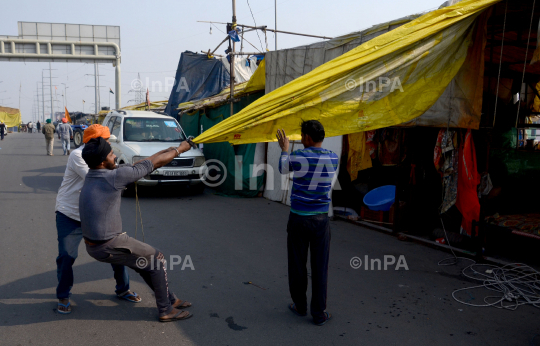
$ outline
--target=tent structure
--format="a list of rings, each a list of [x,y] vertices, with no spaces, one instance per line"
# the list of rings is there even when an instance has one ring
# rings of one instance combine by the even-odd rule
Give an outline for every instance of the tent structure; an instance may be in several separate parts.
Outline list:
[[[304,46],[270,52],[266,52],[267,65],[265,90],[267,94],[308,73],[318,67],[372,39],[395,29],[419,17],[422,14],[416,14],[373,26],[367,29],[337,37],[333,39]],[[268,166],[272,168],[266,174],[266,187],[264,193],[264,198],[290,205],[290,197],[292,186],[292,176],[284,177],[278,172],[278,163],[281,153],[281,149],[277,143],[270,142],[267,149]],[[340,156],[342,151],[342,136],[326,137],[324,144],[325,148],[331,150]],[[298,140],[292,142],[290,150],[293,151],[303,147]],[[332,207],[329,214],[333,213]]]
[[[462,67],[478,37],[477,33],[484,31],[485,19],[481,14],[500,0],[465,0],[456,4],[427,13],[406,24],[372,39],[344,54],[335,58],[268,94],[239,113],[200,136],[196,141],[208,143],[226,141],[236,144],[266,141],[275,141],[275,130],[284,127],[294,140],[300,138],[300,120],[304,118],[321,120],[329,137],[387,127],[405,123],[419,117],[435,104]]]
[[[7,107],[0,107],[0,121],[4,123],[7,127],[14,127],[18,126],[21,122],[21,114],[19,109]]]
[[[221,59],[187,51],[181,54],[177,70],[173,87],[165,111],[166,114],[173,116],[178,105],[186,102],[200,100],[218,94],[230,84],[229,63],[226,58]],[[235,60],[235,71],[237,78],[237,82],[244,82],[249,80],[257,67],[255,58],[244,57]]]
[[[225,166],[227,173],[223,182],[214,187],[218,193],[229,196],[253,197],[258,195],[265,179],[264,170],[256,169],[264,163],[266,146],[262,143],[254,144],[247,144],[232,146],[227,143],[213,143],[203,146],[204,154],[210,166],[215,165],[215,161],[219,161]],[[227,87],[216,95],[195,101],[184,102],[178,106],[176,117],[179,121],[186,135],[198,136],[205,129],[210,128],[231,116],[230,111],[230,88]],[[233,98],[234,102],[234,112],[236,113],[264,95],[265,81],[265,62],[263,59],[248,81],[235,85]]]
[[[220,60],[213,58],[207,56],[187,51],[181,54],[176,74],[174,83],[165,112],[170,115],[173,115],[174,110],[178,104],[192,100],[196,100],[217,94],[229,84],[229,74]]]
[[[482,109],[482,99],[487,20],[490,7],[499,0],[466,0],[459,2],[453,0],[447,2],[437,10],[428,13],[409,16],[328,41],[266,54],[266,95],[235,115],[199,136],[195,141],[203,143],[226,141],[234,144],[275,141],[275,131],[283,127],[292,140],[300,140],[300,124],[302,119],[319,119],[325,127],[327,135],[324,146],[340,154],[343,135],[393,126],[419,126],[479,128]],[[283,181],[275,166],[273,174],[268,174],[265,195],[269,199],[289,204],[290,180]],[[267,159],[268,165],[277,166],[280,150],[275,142],[268,145]]]

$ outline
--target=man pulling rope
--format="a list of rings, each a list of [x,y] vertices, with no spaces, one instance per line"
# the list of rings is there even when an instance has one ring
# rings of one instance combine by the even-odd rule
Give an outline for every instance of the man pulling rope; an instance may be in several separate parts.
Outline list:
[[[188,319],[194,315],[180,309],[190,307],[191,303],[179,299],[169,290],[164,256],[160,251],[149,245],[128,236],[122,229],[122,222],[120,212],[121,193],[127,185],[135,182],[153,171],[167,164],[180,154],[189,150],[191,146],[189,141],[185,141],[177,148],[172,147],[161,151],[148,158],[131,165],[122,165],[117,168],[115,156],[109,143],[103,138],[99,137],[88,142],[83,149],[82,156],[90,169],[87,175],[80,196],[79,205],[83,236],[85,241],[88,254],[95,259],[102,262],[127,266],[138,272],[154,292],[158,309],[160,322],[165,322]]]

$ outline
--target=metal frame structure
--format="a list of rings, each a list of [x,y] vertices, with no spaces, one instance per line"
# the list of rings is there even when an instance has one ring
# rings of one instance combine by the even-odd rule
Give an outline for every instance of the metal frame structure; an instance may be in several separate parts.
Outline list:
[[[0,61],[36,61],[40,62],[51,61],[62,61],[73,60],[79,62],[93,62],[98,61],[111,62],[115,68],[115,89],[116,109],[121,108],[121,73],[120,64],[121,60],[120,49],[116,43],[108,42],[80,42],[58,41],[52,41],[21,39],[6,39],[0,38]],[[111,47],[114,51],[114,55],[99,54],[99,47]],[[87,51],[80,49],[77,53],[77,47],[93,47],[93,54],[80,54]],[[67,53],[53,53],[53,46],[55,52],[62,51]],[[46,52],[41,51],[42,46],[45,46]],[[7,47],[6,43],[10,46]]]
[[[75,62],[88,63],[111,62],[115,70],[115,101],[117,110],[121,107],[121,74],[120,65],[121,61],[120,42],[120,27],[116,26],[93,25],[58,23],[18,22],[19,36],[0,36],[0,61],[47,62]]]

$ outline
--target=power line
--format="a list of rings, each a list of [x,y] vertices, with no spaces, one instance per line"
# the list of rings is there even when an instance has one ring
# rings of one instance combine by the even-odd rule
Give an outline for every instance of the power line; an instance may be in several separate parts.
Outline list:
[[[249,0],[247,0],[247,3],[253,19],[254,21],[255,28],[257,26],[252,10],[249,3]],[[256,32],[261,45],[262,50],[264,51],[264,50],[261,39],[259,35],[259,34],[258,30],[255,30]]]
[[[140,72],[137,79],[139,83],[135,83],[134,88],[135,86],[135,89],[131,89],[127,92],[129,93],[134,92],[135,94],[134,99],[129,100],[128,103],[133,102],[135,102],[135,104],[140,104],[144,102],[144,91],[142,86],[142,82],[140,78]]]

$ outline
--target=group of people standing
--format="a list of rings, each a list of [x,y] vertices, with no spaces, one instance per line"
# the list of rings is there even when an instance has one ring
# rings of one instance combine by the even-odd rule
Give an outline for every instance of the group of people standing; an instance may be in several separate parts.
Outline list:
[[[21,124],[19,128],[20,133],[21,132],[34,133],[34,129],[36,129],[38,134],[41,130],[41,126],[42,128],[41,122],[38,120],[36,124],[35,124],[31,121],[26,124]]]
[[[84,239],[87,253],[96,260],[111,264],[116,282],[116,296],[136,304],[141,301],[141,297],[129,289],[128,267],[139,273],[154,293],[160,322],[186,320],[194,315],[186,310],[193,304],[180,299],[169,289],[164,254],[151,246],[128,236],[122,229],[122,219],[120,213],[121,193],[127,186],[170,162],[177,156],[195,146],[188,138],[177,147],[171,147],[130,165],[126,164],[118,165],[109,141],[110,133],[107,127],[95,124],[84,131],[83,140],[84,145],[75,150],[69,157],[64,178],[57,196],[56,211],[56,222],[59,245],[59,254],[56,260],[58,280],[57,295],[58,300],[57,311],[63,315],[73,312],[69,299],[73,281],[73,266],[80,242]],[[289,153],[289,139],[283,130],[278,131],[276,136],[282,151],[279,161],[279,171],[283,174],[293,173],[290,216],[287,226],[287,241],[289,286],[292,302],[288,307],[296,316],[306,316],[309,308],[315,325],[322,326],[333,317],[326,310],[329,252],[331,235],[328,214],[330,199],[329,194],[338,164],[338,155],[321,147],[326,133],[321,123],[315,120],[302,122],[301,129],[303,149]],[[307,267],[308,252],[311,253],[312,296],[310,306],[307,300],[308,276]]]
[[[55,128],[53,124],[51,123],[51,119],[47,119],[45,124],[41,132],[45,135],[47,155],[49,156],[53,156],[53,152],[54,140],[55,133],[57,133],[58,139],[62,141],[63,155],[70,155],[70,140],[73,139],[73,130],[69,124],[67,118],[62,118],[61,123]]]

